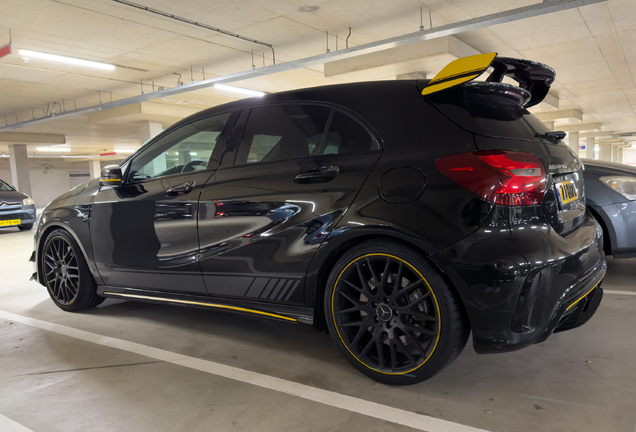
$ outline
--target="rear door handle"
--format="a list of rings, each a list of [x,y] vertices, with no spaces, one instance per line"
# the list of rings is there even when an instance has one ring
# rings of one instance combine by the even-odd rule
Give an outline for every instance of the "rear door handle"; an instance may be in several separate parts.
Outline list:
[[[196,181],[191,181],[167,189],[165,192],[166,195],[171,195],[186,194],[193,190],[196,185]]]
[[[297,175],[293,180],[297,183],[312,183],[327,182],[333,179],[337,175],[339,171],[339,167],[335,166],[322,166],[324,167],[315,168],[308,171],[302,172]]]

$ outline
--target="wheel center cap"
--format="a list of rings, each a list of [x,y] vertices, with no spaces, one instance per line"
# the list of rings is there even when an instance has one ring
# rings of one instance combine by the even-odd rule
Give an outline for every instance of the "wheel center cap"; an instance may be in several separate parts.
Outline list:
[[[64,275],[68,274],[67,273],[67,269],[66,265],[62,265],[61,268],[61,273]]]
[[[379,319],[382,321],[386,322],[390,320],[393,314],[391,308],[386,304],[383,303],[378,305],[376,309],[376,313]]]

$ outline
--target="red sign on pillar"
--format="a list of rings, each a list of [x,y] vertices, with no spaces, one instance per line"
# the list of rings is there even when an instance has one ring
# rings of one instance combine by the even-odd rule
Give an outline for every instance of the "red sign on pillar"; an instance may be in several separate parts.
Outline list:
[[[0,58],[1,58],[8,55],[12,53],[11,44],[11,42],[7,44],[0,47]]]

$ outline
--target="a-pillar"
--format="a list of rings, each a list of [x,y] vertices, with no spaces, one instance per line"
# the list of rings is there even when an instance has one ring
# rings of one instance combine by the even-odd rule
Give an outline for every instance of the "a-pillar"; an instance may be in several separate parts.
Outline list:
[[[140,138],[141,144],[145,143],[158,134],[163,130],[163,126],[161,122],[147,121],[143,121],[139,123]],[[167,167],[165,158],[159,158],[155,158],[152,162],[154,166],[154,172],[158,172],[165,171]]]
[[[569,132],[568,134],[569,146],[570,148],[578,158],[579,154],[579,133],[578,131],[576,132]]]
[[[90,160],[89,163],[89,171],[91,179],[97,178],[101,176],[101,165],[100,160]]]
[[[10,167],[13,185],[17,190],[26,194],[31,197],[32,193],[29,170],[27,152],[27,146],[24,144],[15,144],[9,145]]]
[[[593,137],[588,137],[586,141],[587,153],[586,157],[589,159],[595,159],[595,138]]]

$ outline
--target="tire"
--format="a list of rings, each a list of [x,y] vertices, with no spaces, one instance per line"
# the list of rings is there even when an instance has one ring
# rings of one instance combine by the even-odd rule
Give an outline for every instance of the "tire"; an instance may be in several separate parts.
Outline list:
[[[82,252],[77,243],[68,232],[62,229],[57,229],[49,234],[45,241],[40,261],[40,268],[44,283],[51,298],[58,307],[66,311],[73,312],[79,311],[96,306],[101,303],[104,299],[96,294],[96,285]]]
[[[18,228],[19,230],[23,231],[27,230],[31,230],[32,229],[34,224],[25,224],[23,225],[19,225]]]
[[[417,250],[396,242],[381,239],[367,241],[356,246],[344,254],[333,267],[325,288],[324,307],[329,332],[339,349],[353,366],[367,376],[381,383],[393,385],[409,385],[424,381],[434,376],[454,361],[466,345],[470,331],[467,318],[458,295],[434,266]]]

